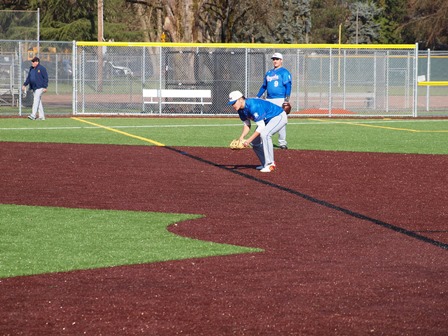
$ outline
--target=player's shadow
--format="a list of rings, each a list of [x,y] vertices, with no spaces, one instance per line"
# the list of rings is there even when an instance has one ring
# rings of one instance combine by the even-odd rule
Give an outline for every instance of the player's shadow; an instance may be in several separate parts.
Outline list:
[[[248,169],[255,170],[257,166],[258,165],[239,165],[227,164],[223,164],[225,165],[220,165],[220,167],[231,170],[243,170]]]

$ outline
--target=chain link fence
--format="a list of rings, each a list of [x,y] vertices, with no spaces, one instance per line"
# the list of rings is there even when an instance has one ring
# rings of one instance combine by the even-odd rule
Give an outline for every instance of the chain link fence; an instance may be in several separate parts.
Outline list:
[[[448,106],[448,51],[433,51],[429,50],[419,52],[418,69],[418,76],[421,81],[426,81],[433,82],[437,81],[441,82],[445,82],[445,85],[439,86],[419,86],[418,91],[417,114],[422,117],[427,116],[432,116],[436,115],[447,116]]]
[[[47,114],[72,114],[74,110],[73,101],[74,84],[73,69],[73,62],[74,58],[73,51],[74,42],[5,41],[0,40],[0,115],[8,115],[12,114],[19,115],[30,112],[32,104],[32,92],[22,92],[21,89],[31,66],[31,59],[35,56],[39,57],[43,66],[47,69],[49,80],[49,89],[44,98],[44,107]]]
[[[443,75],[448,67],[448,55],[422,52],[416,57],[416,45],[264,45],[260,49],[251,44],[193,44],[119,43],[24,41],[0,41],[0,75],[2,79],[0,89],[0,114],[20,115],[29,113],[32,93],[22,94],[20,89],[30,66],[29,60],[37,54],[49,72],[50,82],[49,90],[44,97],[44,105],[47,114],[72,115],[173,115],[236,116],[234,110],[227,106],[229,91],[240,90],[248,97],[255,97],[262,83],[264,74],[272,67],[271,55],[275,52],[283,53],[283,66],[291,72],[293,81],[291,98],[292,110],[291,117],[305,116],[388,117],[448,116],[448,87],[417,87],[417,78],[425,74],[427,80],[448,80],[448,74]]]

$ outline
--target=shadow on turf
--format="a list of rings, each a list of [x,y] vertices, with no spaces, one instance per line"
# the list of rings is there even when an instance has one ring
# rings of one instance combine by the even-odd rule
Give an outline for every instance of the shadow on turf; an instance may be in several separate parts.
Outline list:
[[[257,166],[258,165],[236,165],[231,164],[227,165],[219,165],[219,167],[232,170],[241,170],[250,169],[255,170]]]

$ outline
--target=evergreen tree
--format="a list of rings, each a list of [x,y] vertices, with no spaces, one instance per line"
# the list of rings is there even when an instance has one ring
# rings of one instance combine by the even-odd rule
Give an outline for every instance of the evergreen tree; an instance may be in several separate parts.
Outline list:
[[[349,20],[346,25],[346,30],[349,43],[366,44],[375,43],[379,42],[380,36],[380,24],[378,23],[379,15],[381,14],[382,10],[373,3],[368,3],[356,2],[349,7],[351,12]]]
[[[95,41],[98,39],[97,22],[97,0],[30,0],[28,9],[35,10],[40,9],[41,19],[40,39],[43,40],[69,41],[74,40]],[[125,23],[125,18],[129,19],[129,12],[124,0],[109,0],[104,2],[104,37],[106,40],[110,39],[121,40],[133,40],[141,38],[140,33],[134,34]]]
[[[312,0],[312,12],[313,28],[311,32],[311,43],[339,43],[339,28],[345,28],[345,23],[349,17],[350,13],[348,6],[348,1],[334,0]],[[341,39],[341,43],[345,43],[346,39],[342,33]]]
[[[308,38],[311,28],[311,9],[310,0],[283,0],[283,6],[282,19],[278,25],[276,26],[275,35],[276,42],[281,43],[309,43]]]
[[[402,31],[400,28],[401,23],[404,22],[406,16],[407,0],[380,0],[378,5],[382,10],[382,14],[378,21],[380,25],[380,36],[378,42],[386,44],[402,43],[403,40]]]

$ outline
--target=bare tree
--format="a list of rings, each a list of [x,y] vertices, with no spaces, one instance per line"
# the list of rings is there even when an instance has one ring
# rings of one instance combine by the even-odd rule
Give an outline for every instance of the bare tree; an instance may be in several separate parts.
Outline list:
[[[205,42],[219,42],[223,43],[228,42],[236,42],[234,38],[234,34],[236,27],[245,17],[252,6],[251,4],[246,4],[246,1],[230,0],[206,0],[203,4],[202,8],[198,13],[200,25],[204,33]]]
[[[250,0],[206,0],[202,8],[199,13],[200,25],[203,32],[204,40],[210,42],[219,42],[223,43],[234,42],[247,42],[251,43],[262,42],[276,42],[274,35],[277,24],[282,20],[281,11],[282,0],[267,0],[256,3]]]
[[[197,15],[198,11],[202,4],[202,0],[163,0],[164,13],[165,15],[163,24],[163,28],[168,34],[170,41],[175,42],[198,42],[201,40],[200,31],[197,29],[199,24]]]
[[[404,25],[404,29],[410,32],[414,36],[416,40],[422,43],[427,47],[437,48],[439,46],[443,46],[448,47],[448,1],[444,0],[410,0],[409,5],[409,17],[408,22]]]
[[[138,21],[139,27],[142,32],[144,42],[153,42],[160,41],[162,38],[163,28],[162,30],[163,14],[163,8],[161,0],[154,1],[136,0],[124,0],[130,5],[134,12],[135,17]]]

